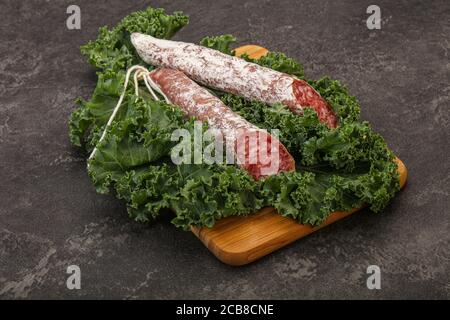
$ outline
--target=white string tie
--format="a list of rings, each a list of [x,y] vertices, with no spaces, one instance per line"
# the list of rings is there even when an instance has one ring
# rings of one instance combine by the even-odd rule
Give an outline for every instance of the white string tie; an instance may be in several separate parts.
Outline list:
[[[119,110],[125,96],[129,81],[132,73],[134,72],[133,78],[134,82],[136,101],[139,96],[139,80],[142,78],[144,81],[145,85],[152,96],[156,102],[160,100],[156,94],[155,94],[154,90],[163,96],[163,97],[167,103],[171,103],[167,97],[161,90],[157,84],[151,79],[149,70],[139,65],[135,65],[128,69],[126,75],[123,89],[117,104],[114,109],[106,125],[100,138],[95,147],[89,156],[88,161],[92,159],[95,155],[97,151],[97,147],[105,138],[107,131],[111,125]],[[88,164],[89,167],[89,161]]]

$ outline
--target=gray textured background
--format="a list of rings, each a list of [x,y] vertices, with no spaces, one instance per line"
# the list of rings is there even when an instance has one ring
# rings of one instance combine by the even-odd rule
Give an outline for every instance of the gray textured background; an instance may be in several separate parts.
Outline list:
[[[0,298],[345,298],[450,298],[449,154],[450,108],[450,1],[237,1],[30,1],[2,0],[0,21]],[[310,77],[329,75],[342,81],[361,102],[363,118],[370,121],[409,168],[409,183],[382,214],[374,214],[366,210],[295,243],[249,266],[237,268],[226,266],[215,259],[193,234],[176,229],[166,217],[147,226],[128,220],[123,204],[113,197],[96,194],[87,176],[83,157],[68,142],[67,119],[74,106],[73,101],[77,96],[89,97],[95,85],[95,73],[79,54],[79,46],[96,37],[98,26],[116,24],[124,15],[149,5],[165,7],[169,11],[182,10],[191,16],[190,25],[175,37],[196,43],[202,36],[229,33],[236,35],[242,44],[255,43],[287,53],[301,61]],[[382,14],[382,30],[370,31],[365,27],[366,7],[373,2],[381,6]],[[82,29],[70,31],[65,27],[66,7],[73,3],[79,4],[82,12]],[[366,267],[373,263],[382,268],[382,290],[369,291],[366,287]],[[78,264],[82,271],[82,290],[66,290],[66,266]]]

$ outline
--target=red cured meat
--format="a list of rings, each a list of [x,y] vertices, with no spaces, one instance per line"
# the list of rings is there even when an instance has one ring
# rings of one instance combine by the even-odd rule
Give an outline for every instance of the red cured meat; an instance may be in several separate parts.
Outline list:
[[[221,131],[228,147],[231,145],[234,150],[238,164],[246,170],[256,179],[266,176],[273,175],[283,171],[295,171],[295,161],[281,142],[267,132],[255,126],[236,114],[218,98],[186,76],[183,72],[168,68],[161,68],[151,72],[150,76],[153,81],[166,96],[172,104],[179,106],[188,116],[195,117],[201,121],[206,121],[210,127]]]
[[[337,128],[337,119],[335,114],[328,102],[320,96],[321,95],[304,81],[299,79],[295,79],[293,83],[293,92],[296,98],[296,102],[302,106],[307,106],[315,110],[320,121],[327,124],[331,128]],[[297,108],[288,106],[292,110]]]

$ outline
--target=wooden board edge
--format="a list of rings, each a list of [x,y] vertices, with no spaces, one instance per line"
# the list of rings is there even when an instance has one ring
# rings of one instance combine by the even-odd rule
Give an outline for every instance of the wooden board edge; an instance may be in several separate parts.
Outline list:
[[[245,45],[234,49],[234,55],[239,56],[246,54],[251,58],[253,59],[257,59],[267,54],[268,52],[269,51],[265,48],[260,46],[254,45]]]
[[[214,237],[211,237],[209,232],[212,228],[202,227],[204,228],[192,227],[191,230],[214,255],[222,262],[234,266],[240,266],[245,265],[261,258],[289,244],[329,225],[347,217],[364,208],[356,208],[348,212],[334,212],[327,218],[323,224],[315,227],[307,225],[302,225],[289,218],[284,217],[276,213],[268,213],[268,211],[276,211],[272,208],[264,208],[258,213],[278,215],[280,219],[292,220],[292,224],[297,226],[289,236],[284,235],[272,240],[273,244],[264,243],[254,247],[250,250],[236,251],[220,245],[216,242]],[[407,179],[407,169],[403,162],[399,159],[395,158],[398,168],[400,184],[400,189],[405,186]]]

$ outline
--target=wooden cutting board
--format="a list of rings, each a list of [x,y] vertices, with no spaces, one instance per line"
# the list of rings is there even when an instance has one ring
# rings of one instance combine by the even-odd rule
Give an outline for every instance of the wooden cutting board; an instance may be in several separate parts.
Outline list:
[[[355,209],[349,212],[342,212],[338,211],[331,214],[322,225],[315,227],[308,225],[302,225],[290,218],[284,217],[277,213],[275,209],[271,207],[266,207],[254,214],[246,217],[242,217],[234,216],[222,219],[215,224],[212,228],[202,227],[204,228],[191,227],[192,231],[218,259],[227,264],[235,266],[245,265],[258,259],[328,225],[346,217],[363,208]],[[239,56],[243,54],[247,54],[252,58],[258,58],[266,54],[268,50],[262,47],[254,45],[247,45],[235,49],[235,54]],[[407,169],[401,160],[397,158],[395,160],[398,166],[398,171],[400,175],[400,186],[402,189],[406,182],[407,176]]]

